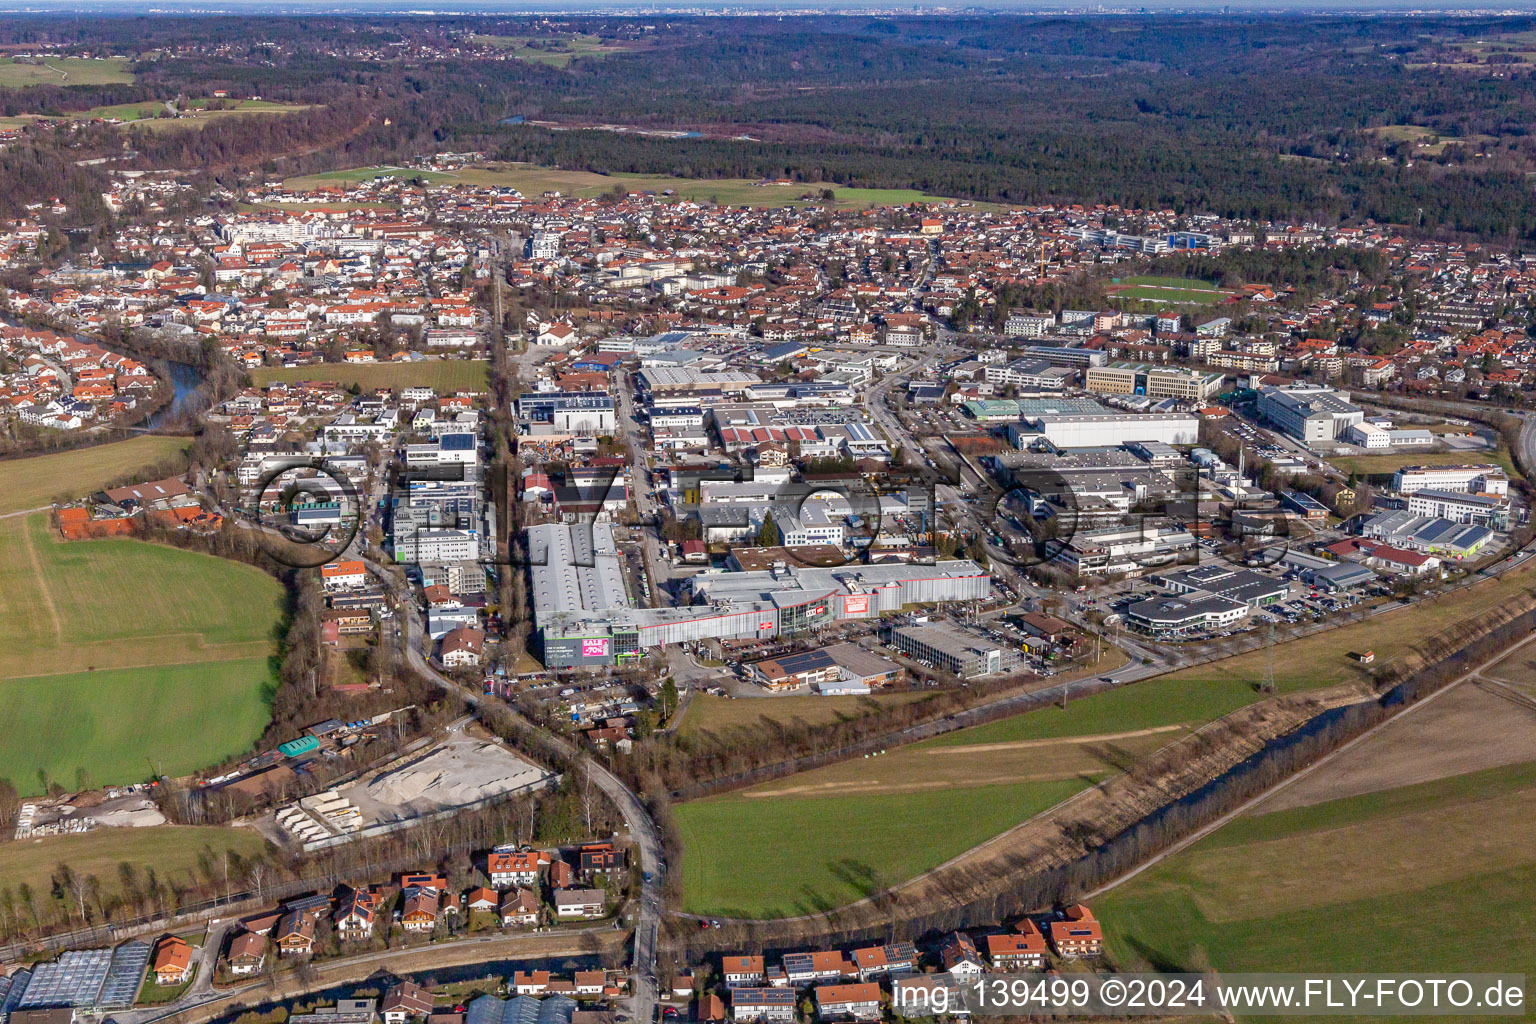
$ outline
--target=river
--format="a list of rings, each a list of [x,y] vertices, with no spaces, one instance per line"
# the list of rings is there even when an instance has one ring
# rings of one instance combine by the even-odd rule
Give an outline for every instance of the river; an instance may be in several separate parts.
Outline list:
[[[172,400],[152,416],[145,425],[151,429],[156,429],[174,420],[187,410],[193,403],[198,390],[204,379],[197,367],[191,364],[177,361],[167,361],[166,365],[174,390]]]

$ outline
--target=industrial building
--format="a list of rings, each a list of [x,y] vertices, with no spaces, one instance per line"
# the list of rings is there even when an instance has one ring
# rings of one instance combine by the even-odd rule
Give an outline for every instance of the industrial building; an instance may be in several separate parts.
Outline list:
[[[1203,629],[1217,629],[1235,624],[1247,618],[1251,610],[1247,604],[1212,594],[1155,597],[1132,604],[1126,610],[1127,620],[1133,628],[1158,636],[1180,635]]]
[[[1364,411],[1350,401],[1350,395],[1327,386],[1301,383],[1279,387],[1264,387],[1259,390],[1258,413],[1271,425],[1303,443],[1330,442],[1343,436],[1350,428],[1364,421]]]
[[[1426,489],[1438,491],[1508,495],[1509,482],[1504,470],[1498,466],[1490,464],[1470,464],[1439,466],[1404,466],[1394,474],[1392,490],[1399,495],[1409,496]]]
[[[1460,492],[1425,488],[1412,493],[1407,500],[1408,511],[1414,515],[1440,518],[1463,524],[1473,524],[1499,530],[1508,528],[1509,499],[1499,495]]]
[[[1494,537],[1492,531],[1483,526],[1459,524],[1443,518],[1420,516],[1406,509],[1379,513],[1366,519],[1361,526],[1360,533],[1364,537],[1383,541],[1395,547],[1457,560],[1461,560],[1476,554]]]
[[[1024,415],[1022,424],[1009,427],[1009,437],[1015,447],[1026,448],[1039,441],[1060,449],[1115,447],[1134,442],[1159,442],[1170,445],[1191,445],[1197,443],[1199,420],[1193,415],[1178,413],[1038,413]]]
[[[1134,572],[1148,566],[1172,562],[1179,554],[1195,549],[1195,537],[1180,525],[1161,527],[1138,525],[1078,533],[1055,555],[1056,559],[1080,576],[1105,575]]]
[[[749,667],[754,681],[771,691],[791,690],[808,685],[823,694],[867,694],[874,688],[892,684],[904,678],[906,670],[901,666],[853,644],[845,644],[763,660]]]
[[[1095,393],[1121,395],[1140,395],[1152,398],[1175,398],[1201,402],[1220,392],[1226,376],[1219,373],[1208,373],[1180,367],[1119,363],[1119,364],[1088,367],[1085,378],[1085,389]]]
[[[520,395],[517,400],[518,413],[524,422],[523,433],[541,436],[573,436],[607,434],[613,432],[616,426],[616,412],[612,396],[603,392],[539,392]]]
[[[1153,576],[1154,581],[1176,594],[1205,593],[1237,601],[1251,607],[1261,607],[1284,599],[1289,593],[1289,584],[1251,570],[1215,565],[1206,565]]]
[[[908,656],[964,678],[971,678],[1011,671],[1019,666],[1019,653],[1010,647],[1004,647],[969,631],[948,624],[924,623],[890,627],[888,639],[892,647]]]
[[[588,527],[547,524],[528,529],[530,571],[533,584],[535,625],[542,640],[545,664],[550,667],[599,667],[638,655],[646,648],[711,639],[759,639],[795,635],[846,619],[873,619],[912,604],[983,600],[990,594],[991,577],[980,565],[966,559],[925,564],[848,565],[826,569],[794,566],[751,572],[706,571],[689,580],[694,603],[681,607],[637,608],[630,606],[611,527],[602,523]]]

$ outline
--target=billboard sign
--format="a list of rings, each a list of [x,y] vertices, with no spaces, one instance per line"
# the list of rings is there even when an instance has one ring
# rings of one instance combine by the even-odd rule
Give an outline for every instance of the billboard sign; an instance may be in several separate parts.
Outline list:
[[[849,595],[844,598],[844,614],[866,614],[869,610],[870,595]]]
[[[610,638],[586,638],[581,641],[581,654],[582,658],[597,657],[607,657],[609,653]]]

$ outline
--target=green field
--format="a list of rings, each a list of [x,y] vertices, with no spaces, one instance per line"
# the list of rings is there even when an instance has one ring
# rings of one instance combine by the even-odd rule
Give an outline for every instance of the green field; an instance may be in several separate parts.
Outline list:
[[[1089,784],[1120,770],[1204,724],[1256,702],[1269,659],[1261,650],[1070,702],[1066,708],[1046,708],[889,751],[880,757],[852,759],[734,793],[678,805],[676,812],[684,834],[684,908],[696,913],[779,917],[862,896],[871,876],[885,885],[906,879],[955,855],[962,824],[935,797],[968,806],[986,789],[1005,791],[1009,802],[985,816],[986,827],[962,830],[970,845],[1002,832]],[[1274,661],[1277,692],[1284,694],[1367,680],[1350,652],[1374,648],[1379,664],[1409,654],[1413,646],[1459,620],[1479,617],[1530,589],[1534,570],[1522,569],[1449,597],[1285,643]],[[920,824],[901,841],[863,838],[868,813],[893,813]],[[765,886],[752,871],[738,870],[745,858],[757,858],[752,841],[772,848],[760,856],[788,865]],[[800,891],[791,884],[796,870],[814,880]]]
[[[683,734],[720,733],[766,722],[781,723],[800,721],[810,725],[821,725],[843,718],[856,718],[878,709],[913,702],[933,695],[919,691],[846,697],[833,696],[797,695],[734,699],[703,694],[695,695],[690,701],[678,730]]]
[[[142,435],[123,441],[53,454],[0,461],[0,515],[45,506],[59,498],[71,499],[85,496],[107,484],[134,474],[147,472],[163,463],[176,463],[189,442],[181,437]],[[171,468],[169,472],[178,472],[186,467],[181,463]]]
[[[1208,305],[1222,302],[1236,293],[1220,288],[1212,282],[1190,279],[1154,276],[1135,276],[1114,280],[1110,287],[1111,297],[1163,304]]]
[[[88,58],[48,57],[37,63],[22,63],[13,58],[0,58],[0,88],[17,88],[41,84],[66,86],[129,83],[133,81],[133,75],[127,70],[127,59],[115,57],[97,60]]]
[[[253,382],[260,385],[278,382],[311,381],[332,382],[349,386],[354,384],[363,389],[429,386],[444,394],[460,391],[484,391],[487,387],[488,362],[480,360],[435,359],[415,362],[358,364],[328,363],[294,367],[266,367],[250,370]]]
[[[267,844],[260,834],[248,828],[162,826],[142,828],[106,828],[87,833],[50,837],[37,841],[0,843],[0,872],[6,880],[4,886],[13,891],[23,883],[42,895],[51,889],[51,878],[61,864],[67,864],[77,875],[97,878],[105,896],[121,890],[120,863],[137,866],[141,877],[149,867],[167,884],[189,884],[197,880],[198,858],[209,848],[219,855],[228,848],[247,860],[263,852]]]
[[[41,791],[44,777],[69,789],[84,780],[96,785],[140,780],[155,772],[181,775],[248,750],[265,726],[283,598],[281,584],[256,568],[200,554],[129,539],[62,542],[43,514],[0,520],[0,686],[6,704],[8,728],[0,732],[0,772],[25,792]]]
[[[497,164],[451,172],[420,171],[396,167],[373,167],[342,170],[290,179],[284,185],[297,190],[368,181],[391,175],[405,181],[419,177],[434,185],[450,186],[509,187],[534,197],[550,190],[581,198],[601,197],[619,187],[631,191],[672,192],[680,199],[740,206],[794,206],[823,205],[821,198],[805,200],[801,197],[831,187],[835,193],[830,205],[840,208],[860,208],[950,201],[946,198],[908,189],[865,189],[807,183],[761,185],[748,179],[693,179],[641,174],[600,174],[582,171],[569,171],[518,164]],[[990,204],[974,203],[976,209],[999,208]]]
[[[489,35],[472,35],[472,42],[508,50],[514,58],[562,68],[578,57],[592,56],[599,57],[625,50],[622,46],[604,43],[600,37],[584,34],[554,39]],[[555,49],[542,48],[535,43],[554,43]]]
[[[1124,968],[1148,964],[1170,970],[1212,967],[1222,971],[1278,971],[1399,972],[1510,971],[1536,975],[1536,930],[1531,927],[1531,895],[1536,889],[1536,817],[1536,764],[1500,768],[1288,810],[1242,817],[1097,899],[1094,911],[1104,924],[1108,954]]]
[[[1075,780],[961,788],[936,792],[754,800],[737,793],[679,805],[674,809],[683,844],[683,910],[692,913],[761,918],[810,913],[842,905],[929,870],[1068,797],[1087,783]]]
[[[1496,451],[1487,451],[1399,453],[1375,455],[1341,456],[1328,458],[1328,462],[1346,474],[1368,477],[1388,477],[1404,466],[1436,466],[1491,463],[1500,466],[1512,477],[1518,476],[1507,449],[1501,444]]]

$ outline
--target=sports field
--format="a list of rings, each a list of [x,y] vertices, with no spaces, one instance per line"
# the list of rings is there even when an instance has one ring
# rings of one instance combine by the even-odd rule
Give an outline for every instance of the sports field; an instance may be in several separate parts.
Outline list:
[[[162,826],[143,828],[111,828],[32,841],[0,843],[0,874],[12,892],[24,882],[38,894],[45,923],[53,901],[47,898],[53,874],[65,863],[79,877],[95,876],[105,896],[121,891],[122,881],[119,864],[133,864],[141,880],[150,868],[166,884],[181,885],[198,881],[198,858],[211,849],[221,870],[223,850],[229,849],[248,860],[264,851],[267,842],[252,828]]]
[[[1219,288],[1215,283],[1201,280],[1153,276],[1134,276],[1115,280],[1108,289],[1112,297],[1164,304],[1209,305],[1222,302],[1238,293]]]
[[[72,499],[85,496],[108,483],[176,460],[188,443],[186,438],[149,435],[142,435],[124,441],[52,454],[0,461],[0,515],[46,506],[56,498]],[[183,463],[174,470],[185,469]]]
[[[47,57],[35,63],[22,63],[13,58],[0,58],[0,88],[17,88],[41,84],[65,86],[128,83],[133,81],[133,76],[127,69],[127,59],[116,57],[100,59],[60,57]]]
[[[1062,800],[1087,783],[1074,779],[1051,782],[977,786],[922,792],[754,800],[737,793],[679,805],[674,809],[683,844],[683,910],[690,913],[763,918],[814,912],[845,904],[932,868]]]
[[[372,180],[389,174],[402,179],[423,178],[433,185],[465,185],[515,188],[526,195],[537,196],[549,190],[581,198],[599,197],[619,188],[637,191],[670,192],[680,199],[740,206],[799,206],[824,204],[824,199],[805,200],[801,198],[831,187],[835,195],[830,205],[841,208],[858,208],[947,201],[942,197],[910,189],[865,189],[807,183],[761,185],[749,179],[693,179],[641,174],[603,174],[546,168],[523,164],[496,164],[450,172],[428,172],[396,167],[357,168],[290,179],[284,183],[293,190]],[[978,208],[987,208],[989,204],[972,204]]]
[[[480,360],[431,359],[425,361],[363,364],[327,363],[296,367],[264,367],[251,370],[250,375],[257,385],[305,380],[331,382],[368,389],[384,387],[396,389],[413,386],[434,387],[439,393],[447,394],[459,391],[484,391],[487,387],[488,362]]]
[[[152,773],[183,774],[248,749],[265,727],[276,635],[282,615],[282,586],[254,567],[127,538],[64,543],[57,538],[45,513],[0,520],[0,692],[4,693],[8,727],[0,732],[0,772],[25,792],[41,791],[44,777],[71,789],[81,779],[96,785],[141,780]]]

